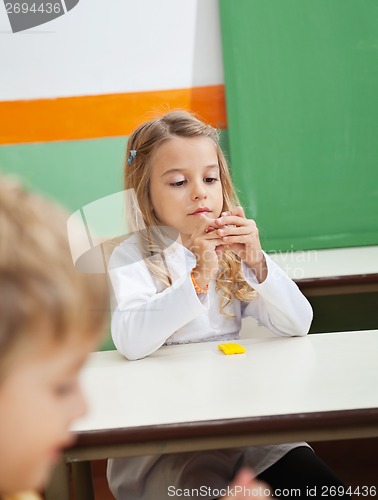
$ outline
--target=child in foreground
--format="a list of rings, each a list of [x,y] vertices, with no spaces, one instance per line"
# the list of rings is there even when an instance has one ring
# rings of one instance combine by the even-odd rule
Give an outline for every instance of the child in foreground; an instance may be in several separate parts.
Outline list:
[[[62,449],[74,441],[69,429],[74,419],[84,414],[86,406],[78,382],[78,374],[90,351],[95,349],[106,326],[108,293],[104,275],[81,274],[75,270],[68,243],[66,225],[67,215],[53,204],[25,190],[15,181],[0,176],[0,500],[32,500],[39,497],[31,491],[43,490],[53,465],[59,458]]]
[[[135,193],[136,206],[128,205],[129,226],[135,232],[115,249],[109,263],[109,274],[114,292],[114,309],[112,315],[112,336],[117,349],[128,359],[135,360],[148,356],[164,345],[216,340],[221,342],[238,339],[242,318],[250,315],[277,334],[285,337],[307,335],[312,319],[311,306],[295,284],[262,250],[256,223],[246,217],[234,190],[226,161],[219,145],[217,131],[186,112],[176,111],[143,124],[135,130],[129,138],[125,168],[125,189]],[[216,492],[226,487],[242,466],[250,467],[274,489],[297,488],[305,498],[308,486],[342,485],[305,442],[287,444],[109,460],[108,478],[111,489],[117,500],[148,500],[168,498],[168,487],[190,491],[199,491],[202,485]],[[176,231],[176,240],[168,231]],[[182,391],[191,391],[192,387],[183,387]]]

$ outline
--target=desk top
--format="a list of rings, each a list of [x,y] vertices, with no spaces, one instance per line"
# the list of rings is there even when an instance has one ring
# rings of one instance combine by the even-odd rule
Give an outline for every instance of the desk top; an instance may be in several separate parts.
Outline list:
[[[318,250],[273,253],[269,255],[291,278],[296,280],[335,277],[378,274],[378,246],[370,246],[366,247],[358,247]]]
[[[305,337],[289,337],[246,338],[239,342],[246,347],[246,354],[225,356],[214,342],[162,347],[152,355],[139,361],[128,361],[115,351],[93,353],[83,372],[82,381],[89,404],[89,414],[77,422],[74,428],[81,435],[123,429],[138,435],[138,429],[160,429],[175,429],[182,424],[188,428],[198,425],[204,433],[209,426],[235,422],[241,425],[248,420],[273,425],[279,419],[297,427],[305,415],[313,419],[324,413],[340,423],[348,411],[348,419],[357,418],[360,411],[365,408],[364,418],[378,420],[378,330],[352,332],[309,335]]]

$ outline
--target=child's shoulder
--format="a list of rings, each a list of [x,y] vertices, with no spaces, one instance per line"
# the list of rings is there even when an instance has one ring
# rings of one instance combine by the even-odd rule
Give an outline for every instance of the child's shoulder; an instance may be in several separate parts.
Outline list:
[[[109,269],[112,269],[136,262],[141,261],[141,252],[138,246],[136,235],[132,234],[129,236],[115,247],[113,251],[109,260]]]
[[[134,264],[150,258],[153,259],[156,254],[150,254],[148,257],[142,253],[140,236],[134,233],[128,236],[114,248],[109,259],[108,269],[109,271],[128,265]],[[186,264],[191,266],[190,269],[195,265],[195,259],[194,254],[183,245],[180,241],[167,238],[163,245],[164,248],[161,253],[168,262],[174,261],[177,265],[181,264],[186,266]]]

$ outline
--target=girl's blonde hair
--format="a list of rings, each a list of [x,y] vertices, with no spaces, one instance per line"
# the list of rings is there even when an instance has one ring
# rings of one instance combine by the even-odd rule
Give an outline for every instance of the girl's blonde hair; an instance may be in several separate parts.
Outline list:
[[[219,144],[219,135],[217,130],[201,121],[187,111],[177,110],[170,112],[159,118],[148,121],[137,128],[130,136],[127,147],[124,175],[124,187],[128,190],[135,190],[137,204],[128,207],[128,213],[131,218],[129,222],[134,231],[138,231],[140,248],[146,263],[153,275],[165,286],[169,286],[171,281],[162,252],[164,245],[164,235],[159,229],[160,222],[157,218],[153,210],[150,194],[150,183],[153,157],[158,148],[166,141],[175,137],[205,137],[210,139],[215,143],[220,172],[220,177],[223,193],[223,204],[222,211],[227,211],[240,204],[234,189],[226,160]],[[243,301],[250,301],[255,293],[242,277],[240,260],[232,251],[226,250],[220,263],[220,270],[216,279],[216,288],[221,297],[221,312],[228,315],[223,309],[231,302],[232,296]]]

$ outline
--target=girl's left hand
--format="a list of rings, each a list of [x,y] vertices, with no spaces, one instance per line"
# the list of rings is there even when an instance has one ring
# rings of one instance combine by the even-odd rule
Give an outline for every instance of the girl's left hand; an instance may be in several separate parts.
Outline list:
[[[217,232],[227,246],[243,261],[254,271],[256,277],[260,283],[264,281],[267,275],[267,269],[265,257],[262,250],[259,236],[259,232],[257,227],[255,221],[246,218],[242,207],[238,206],[231,211],[223,212],[220,218],[216,219],[215,223]]]

